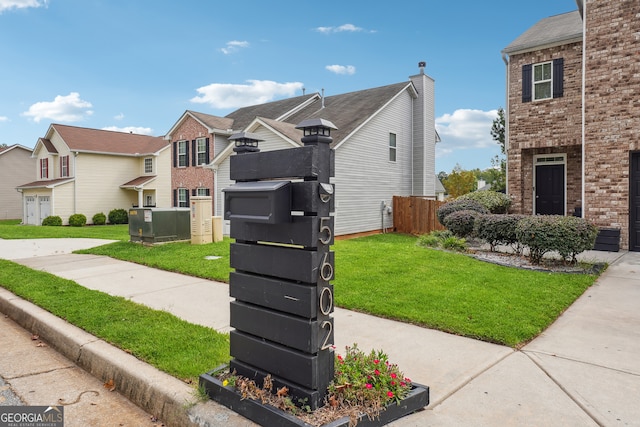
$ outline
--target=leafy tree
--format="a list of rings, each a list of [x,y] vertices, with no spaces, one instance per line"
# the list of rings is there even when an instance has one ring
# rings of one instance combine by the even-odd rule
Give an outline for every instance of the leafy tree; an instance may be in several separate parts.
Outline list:
[[[502,155],[506,154],[505,147],[505,123],[504,110],[501,106],[498,110],[498,117],[493,121],[491,130],[490,132],[493,139],[500,145]]]
[[[456,166],[442,183],[450,196],[455,198],[475,190],[476,180],[475,174],[471,171],[464,171],[457,163]]]
[[[8,147],[9,146],[5,143],[0,143],[0,149],[3,149]]]

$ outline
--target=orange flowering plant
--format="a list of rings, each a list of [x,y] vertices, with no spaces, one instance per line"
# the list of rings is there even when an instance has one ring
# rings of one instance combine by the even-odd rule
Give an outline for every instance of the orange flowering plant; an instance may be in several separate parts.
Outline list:
[[[391,364],[385,352],[372,350],[369,354],[365,354],[355,344],[351,347],[347,346],[345,356],[337,355],[335,362],[335,373],[334,378],[329,387],[329,403],[335,406],[344,403],[350,405],[368,408],[376,412],[382,410],[385,406],[394,401],[398,403],[407,396],[412,387],[411,380],[405,377],[396,364]]]

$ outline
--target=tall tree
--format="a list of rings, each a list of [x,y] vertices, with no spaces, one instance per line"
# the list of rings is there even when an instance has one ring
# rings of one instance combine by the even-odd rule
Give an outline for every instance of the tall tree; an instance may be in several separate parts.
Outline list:
[[[504,110],[501,106],[498,110],[498,117],[493,121],[491,130],[490,132],[493,139],[500,145],[502,156],[497,155],[491,160],[492,166],[492,171],[491,169],[492,176],[491,189],[495,191],[506,192],[506,161],[505,156],[506,152],[505,141],[505,123]]]

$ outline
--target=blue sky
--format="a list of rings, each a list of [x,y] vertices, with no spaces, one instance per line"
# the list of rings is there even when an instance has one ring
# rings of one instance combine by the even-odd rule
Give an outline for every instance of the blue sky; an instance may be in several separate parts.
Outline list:
[[[391,2],[282,0],[275,1],[111,0],[0,0],[0,144],[33,146],[53,122],[163,136],[187,109],[223,116],[240,107],[299,95],[324,90],[327,96],[407,81],[409,76],[419,72],[418,61],[427,61],[426,73],[436,80],[436,125],[443,141],[437,145],[436,171],[451,171],[457,163],[464,169],[487,168],[499,148],[488,133],[497,108],[505,105],[505,67],[499,51],[541,18],[576,10],[575,0],[539,0],[534,3],[514,0],[437,2],[421,0],[396,0]]]

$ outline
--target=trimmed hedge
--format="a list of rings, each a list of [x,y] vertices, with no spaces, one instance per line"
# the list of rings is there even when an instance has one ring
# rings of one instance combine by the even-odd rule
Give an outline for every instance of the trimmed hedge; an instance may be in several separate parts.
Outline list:
[[[69,224],[70,226],[79,227],[86,225],[87,220],[85,215],[81,214],[74,214],[69,217]]]
[[[459,198],[457,199],[446,203],[440,207],[437,211],[437,216],[440,223],[446,227],[445,220],[446,217],[454,212],[466,210],[470,210],[478,212],[482,214],[487,214],[490,212],[483,206],[478,202],[474,200],[464,199]]]
[[[106,216],[105,214],[101,212],[102,213],[96,213],[92,218],[92,223],[95,225],[105,225],[106,223]]]
[[[488,210],[491,214],[506,214],[511,206],[512,201],[510,197],[506,194],[494,191],[475,191],[461,196],[456,200],[474,200],[478,202]]]
[[[62,226],[62,220],[60,216],[49,216],[45,218],[44,218],[42,222],[43,227],[44,226]]]
[[[456,236],[462,238],[470,236],[474,233],[475,223],[477,218],[484,214],[474,210],[459,210],[451,213],[444,218],[444,226]]]
[[[124,209],[114,209],[109,212],[108,217],[110,225],[111,224],[128,224],[128,214],[126,210]]]
[[[492,252],[497,245],[511,245],[517,254],[522,254],[522,245],[520,245],[516,234],[516,227],[519,221],[528,216],[517,214],[486,214],[478,217],[475,222],[474,234],[479,238],[485,241],[491,246]]]
[[[576,255],[586,250],[593,249],[598,231],[594,225],[581,218],[555,215],[539,215],[535,216],[528,216],[520,220],[516,227],[516,234],[518,241],[529,248],[531,263],[539,264],[546,252],[557,251],[563,259],[576,262]]]

